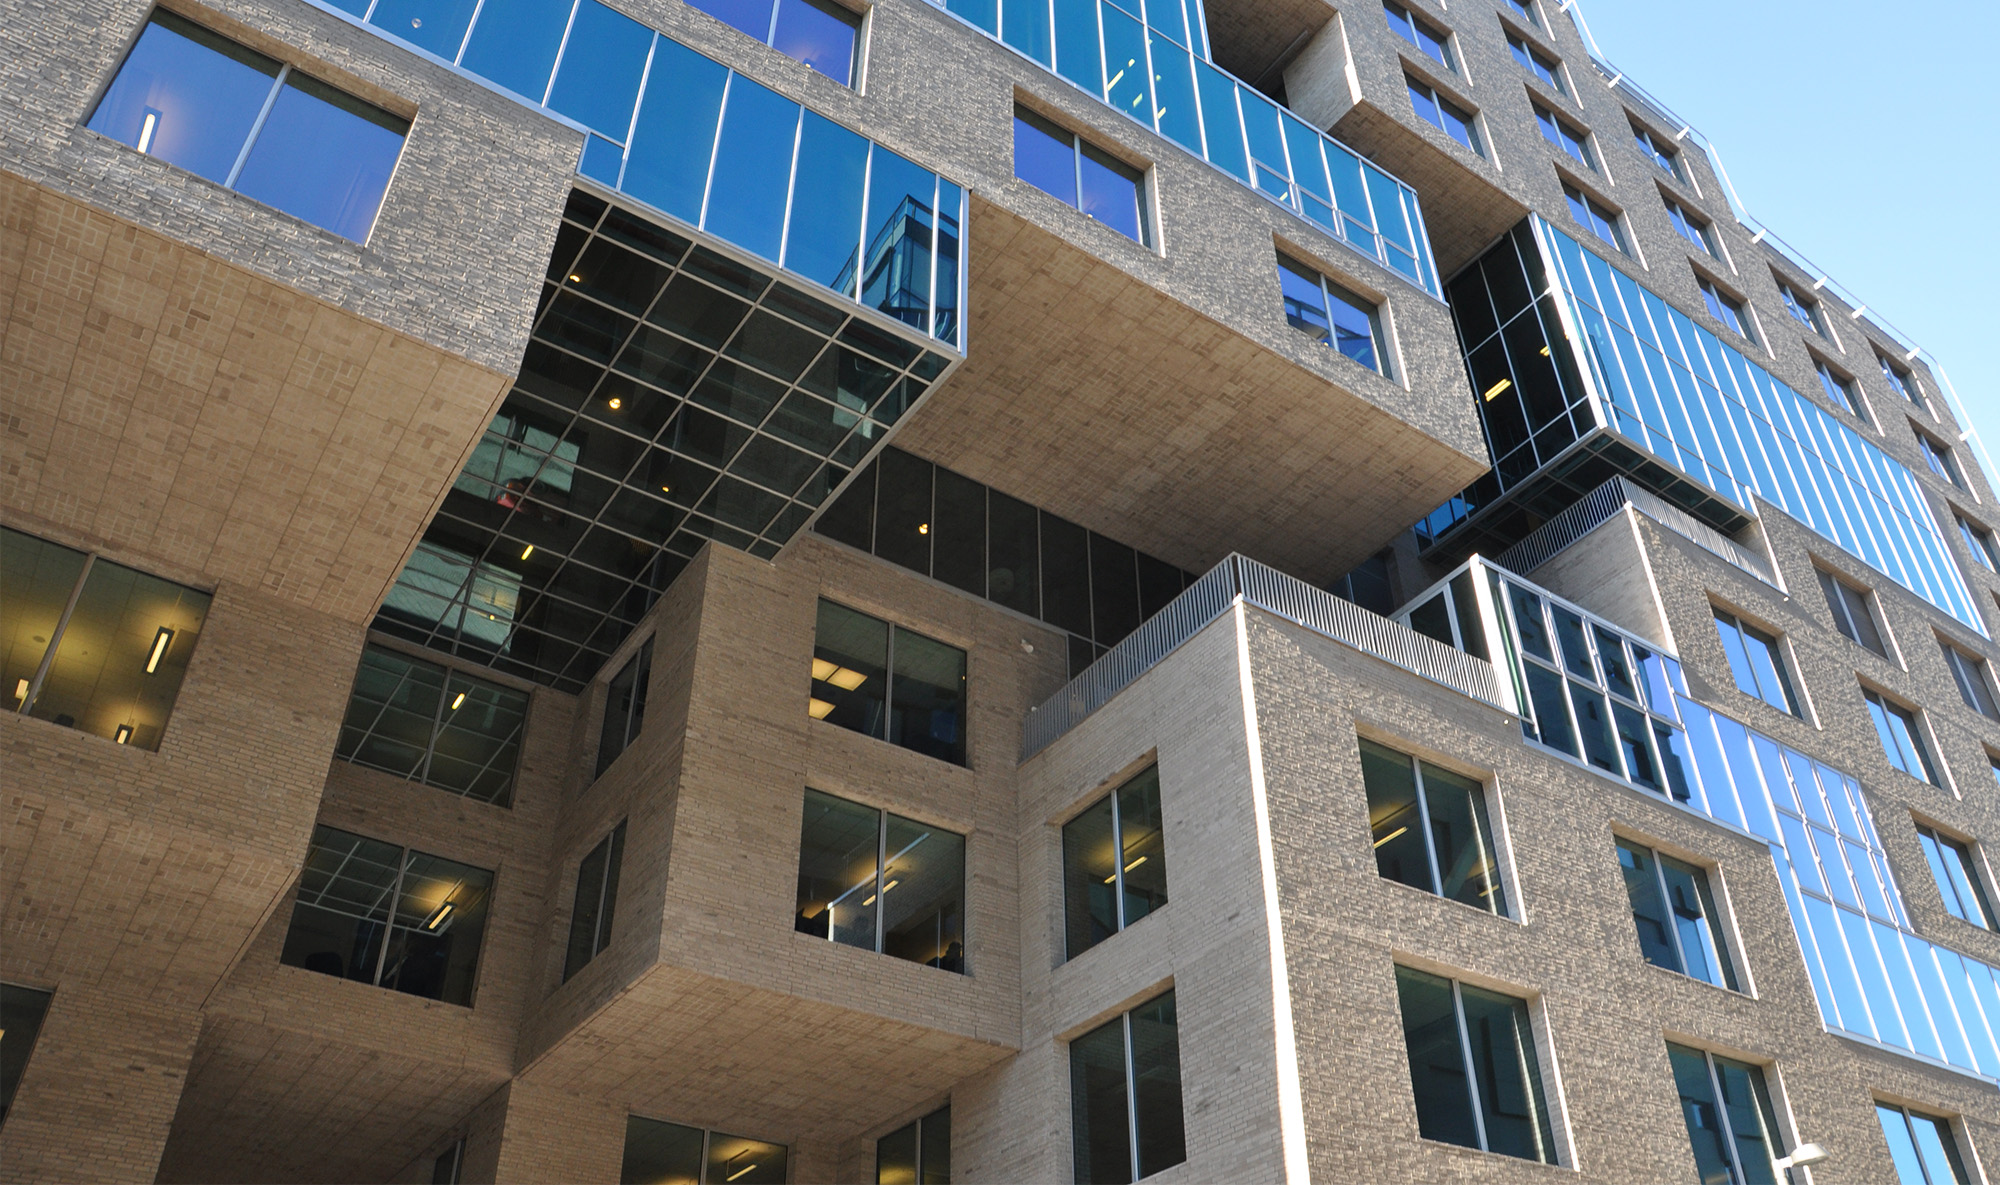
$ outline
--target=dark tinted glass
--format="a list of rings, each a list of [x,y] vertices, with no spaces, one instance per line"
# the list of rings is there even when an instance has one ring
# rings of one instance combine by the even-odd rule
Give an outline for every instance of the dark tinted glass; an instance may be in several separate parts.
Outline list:
[[[623,1185],[696,1185],[701,1177],[704,1133],[700,1129],[630,1115],[627,1121],[620,1180]]]
[[[935,578],[978,596],[986,596],[987,519],[986,512],[986,487],[941,467],[935,471],[935,521],[932,526],[932,573]]]
[[[951,1185],[951,1109],[946,1106],[924,1117],[919,1124],[921,1145],[920,1185]]]
[[[819,602],[813,665],[811,715],[880,739],[887,737],[886,707],[888,663],[888,624],[823,599]]]
[[[1090,535],[1091,570],[1094,637],[1111,640],[1122,638],[1140,624],[1135,551],[1094,532]]]
[[[1620,840],[1615,844],[1642,955],[1649,963],[1676,971],[1684,970],[1670,930],[1670,919],[1658,878],[1654,854],[1648,849]]]
[[[875,549],[876,555],[927,576],[931,573],[931,521],[933,509],[933,465],[899,449],[885,452],[876,466],[879,470]]]
[[[1414,762],[1407,756],[1363,738],[1359,743],[1373,849],[1380,876],[1431,892],[1437,891],[1419,812]]]
[[[1113,798],[1106,797],[1063,826],[1066,957],[1073,958],[1119,930],[1116,884],[1119,852],[1114,827]]]
[[[1398,966],[1396,974],[1400,1009],[1421,1136],[1426,1138],[1473,1148],[1479,1147],[1473,1100],[1451,982],[1440,977]]]
[[[878,1139],[876,1150],[876,1185],[915,1185],[919,1180],[919,1125],[917,1121],[912,1122]]]
[[[1051,624],[1075,634],[1088,636],[1092,629],[1087,532],[1081,527],[1044,512],[1041,516],[1042,617]]]
[[[795,927],[799,932],[872,951],[876,949],[878,882],[882,813],[876,810],[810,789],[805,794]]]
[[[1123,1185],[1133,1180],[1124,1016],[1119,1017],[1070,1043],[1070,1067],[1075,1179],[1081,1185]]]
[[[8,984],[0,984],[0,1122],[4,1122],[25,1071],[52,998],[52,993]]]
[[[887,739],[906,748],[961,765],[965,763],[965,651],[896,626],[894,640],[891,714]]]
[[[615,830],[588,853],[579,866],[567,948],[564,975],[565,982],[591,960],[609,941],[625,828],[622,821]]]
[[[1464,984],[1460,989],[1488,1151],[1549,1163],[1555,1163],[1552,1127],[1545,1103],[1527,1006],[1524,1001]]]
[[[1186,1160],[1175,995],[1170,992],[1130,1013],[1132,1066],[1139,1178],[1145,1178]]]
[[[1167,888],[1164,868],[1163,821],[1157,765],[1149,768],[1120,787],[1115,794],[1118,809],[1123,893],[1123,924],[1128,926],[1167,903]]]
[[[887,815],[882,878],[882,953],[956,973],[964,973],[964,837],[914,820]]]
[[[987,582],[987,596],[999,604],[1030,615],[1040,616],[1040,582],[1038,513],[1032,505],[992,490],[987,501],[990,525]]]

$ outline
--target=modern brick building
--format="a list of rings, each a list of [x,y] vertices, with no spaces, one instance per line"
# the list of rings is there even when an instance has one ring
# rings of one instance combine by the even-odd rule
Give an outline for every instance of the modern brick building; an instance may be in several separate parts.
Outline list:
[[[0,1178],[28,1181],[1427,1181],[1976,1182],[2000,1147],[2000,919],[1985,844],[2000,842],[1997,498],[1928,359],[1736,210],[1698,135],[1597,56],[1573,9],[1532,0],[335,0],[0,0],[0,524],[0,683],[5,683]]]

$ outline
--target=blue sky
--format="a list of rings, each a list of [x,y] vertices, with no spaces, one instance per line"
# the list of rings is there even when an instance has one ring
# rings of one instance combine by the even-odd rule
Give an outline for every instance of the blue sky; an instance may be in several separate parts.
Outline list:
[[[1580,9],[1604,56],[1715,144],[1744,208],[1943,365],[1989,452],[2000,456],[2000,302],[1991,294],[2000,262],[2000,152],[1991,144],[1993,48],[2000,40],[2000,5],[1991,0],[1952,0],[1902,6],[1839,0],[1681,0],[1669,4],[1631,0],[1580,0]],[[1879,378],[1868,390],[1879,410]]]

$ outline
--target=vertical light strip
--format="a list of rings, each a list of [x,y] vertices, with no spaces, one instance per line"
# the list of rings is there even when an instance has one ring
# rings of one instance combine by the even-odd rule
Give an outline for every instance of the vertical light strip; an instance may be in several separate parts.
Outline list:
[[[1281,1148],[1286,1181],[1306,1185],[1310,1176],[1297,1050],[1277,881],[1268,796],[1247,637],[1247,621],[1243,601],[1239,596],[1232,607],[1247,759],[1251,785],[1263,903],[1269,945]]]

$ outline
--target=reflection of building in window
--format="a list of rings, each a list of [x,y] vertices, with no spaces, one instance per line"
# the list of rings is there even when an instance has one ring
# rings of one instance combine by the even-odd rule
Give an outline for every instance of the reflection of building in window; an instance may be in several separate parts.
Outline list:
[[[962,974],[965,970],[964,937],[964,836],[810,789],[805,792],[795,927],[798,932]]]
[[[1704,870],[1621,838],[1615,843],[1642,954],[1648,963],[1734,990],[1741,990],[1726,945],[1719,932],[1720,917]]]
[[[0,603],[5,605],[9,631],[0,656],[0,684],[4,684],[7,707],[15,712],[144,749],[158,749],[210,605],[211,595],[10,529],[0,528]]]
[[[1762,1070],[1757,1066],[1669,1042],[1668,1052],[1692,1149],[1702,1182],[1736,1185],[1772,1180],[1771,1161],[1783,1154],[1783,1142]]]
[[[452,1004],[471,1006],[493,877],[489,871],[320,825],[314,831],[280,960],[284,964]]]
[[[528,694],[372,644],[363,651],[335,754],[349,762],[501,806],[508,806],[529,699]]]
[[[1372,842],[1380,876],[1497,914],[1508,912],[1490,819],[1481,782],[1362,738],[1359,743]]]
[[[389,616],[406,615],[477,644],[504,651],[508,646],[521,597],[522,581],[516,574],[425,542],[417,547],[383,604],[383,612]]]
[[[1397,987],[1420,1133],[1425,1138],[1550,1164],[1558,1162],[1551,1118],[1545,1099],[1536,1042],[1526,1000],[1397,965]]]

